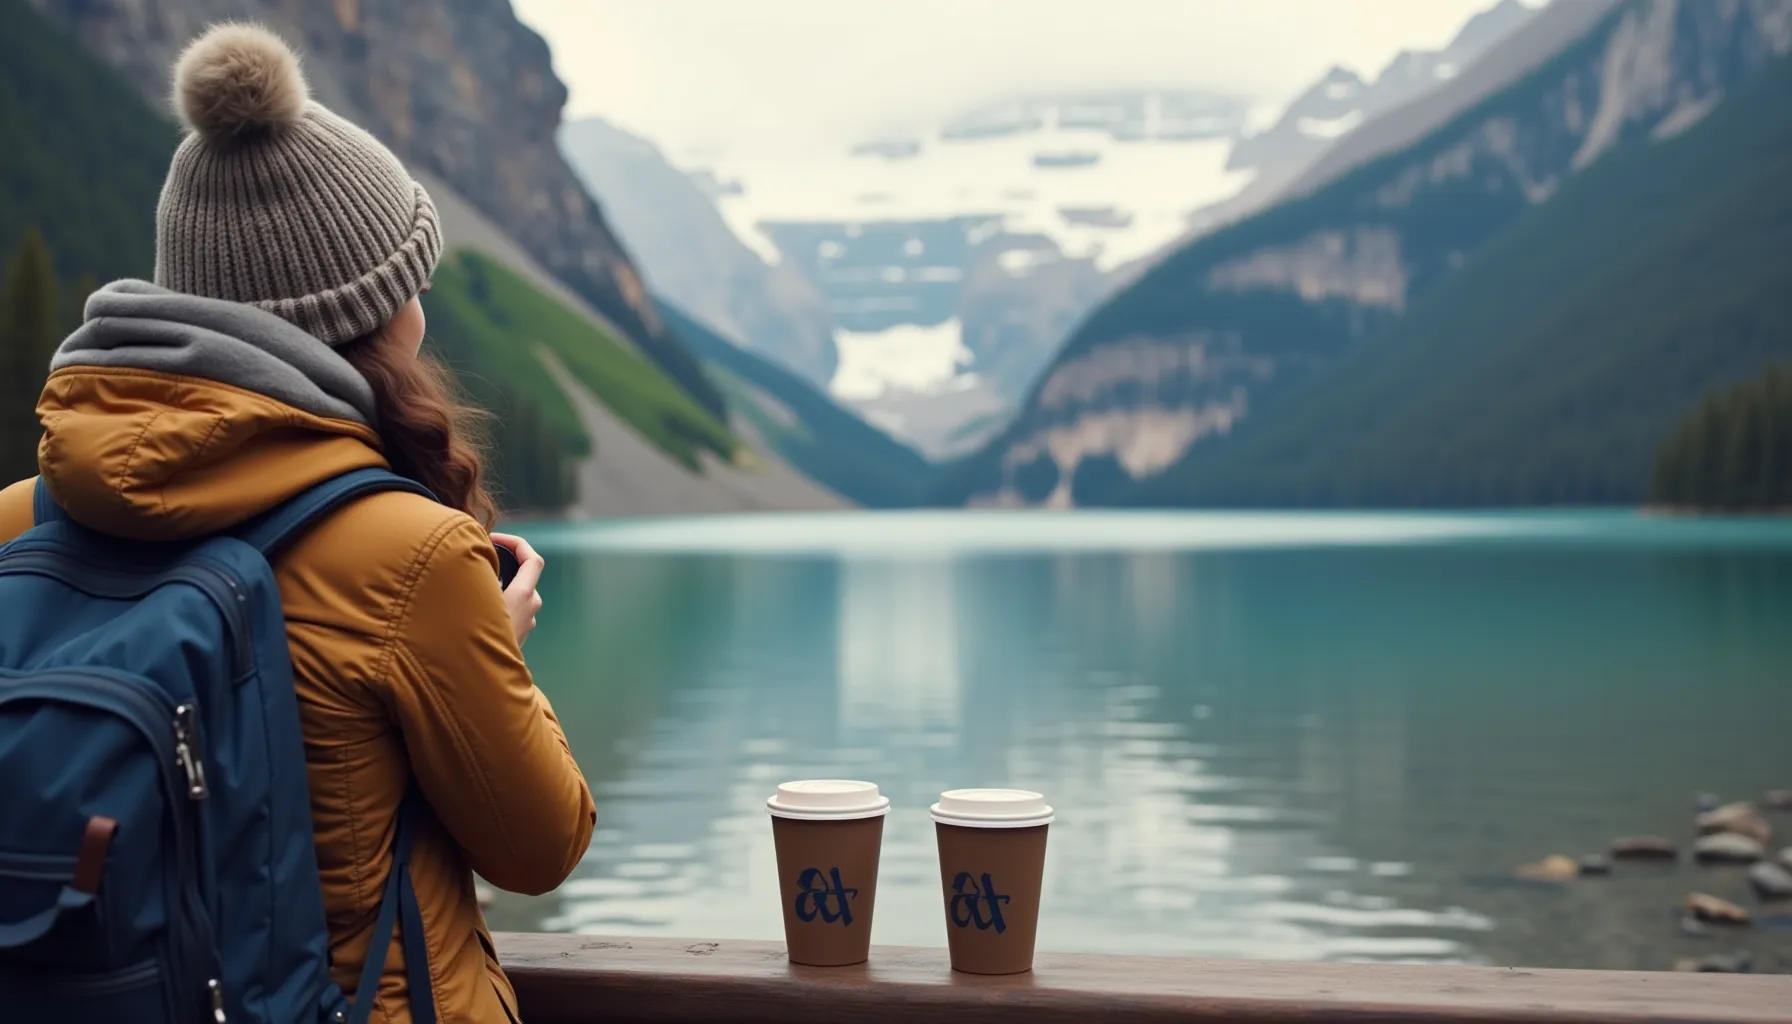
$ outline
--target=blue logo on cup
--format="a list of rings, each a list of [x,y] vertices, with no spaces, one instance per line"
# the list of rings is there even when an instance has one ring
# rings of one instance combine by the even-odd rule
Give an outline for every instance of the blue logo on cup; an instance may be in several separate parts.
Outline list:
[[[950,911],[951,922],[960,929],[974,925],[979,931],[993,929],[999,934],[1005,932],[1006,926],[1000,905],[1010,902],[1010,896],[997,892],[989,872],[981,874],[981,887],[970,872],[960,872],[954,880]]]
[[[838,923],[849,927],[852,923],[850,901],[856,898],[859,889],[845,887],[838,867],[831,868],[827,874],[816,868],[811,867],[803,871],[798,880],[801,891],[796,898],[794,907],[797,917],[804,922],[814,922],[818,916],[826,924]]]

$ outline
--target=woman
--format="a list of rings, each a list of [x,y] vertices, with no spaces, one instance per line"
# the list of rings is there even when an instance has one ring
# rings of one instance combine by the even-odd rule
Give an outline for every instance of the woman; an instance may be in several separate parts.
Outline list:
[[[584,854],[595,820],[594,804],[546,699],[534,685],[519,648],[534,626],[543,561],[520,537],[487,534],[495,512],[439,368],[418,355],[425,324],[419,301],[442,247],[431,199],[375,138],[310,100],[295,56],[278,38],[254,26],[218,26],[191,44],[175,67],[175,102],[189,130],[174,156],[158,208],[155,282],[116,281],[91,296],[84,325],[59,348],[37,410],[44,424],[38,467],[50,492],[74,520],[108,534],[147,541],[189,538],[226,530],[327,478],[355,468],[386,465],[427,485],[441,503],[406,493],[378,493],[335,512],[286,552],[275,565],[288,625],[336,982],[352,994],[371,940],[402,798],[414,780],[433,813],[418,823],[411,868],[423,920],[437,1018],[445,1023],[515,1020],[515,997],[498,964],[475,897],[473,871],[505,889],[538,895],[559,885]],[[394,935],[372,1019],[410,1021],[401,944]],[[0,491],[0,541],[32,526],[32,480]],[[506,591],[498,589],[494,542],[513,549],[522,568]]]

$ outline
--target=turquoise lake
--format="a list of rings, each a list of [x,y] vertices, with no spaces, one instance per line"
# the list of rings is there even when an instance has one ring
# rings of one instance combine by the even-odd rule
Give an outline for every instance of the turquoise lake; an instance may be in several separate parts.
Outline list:
[[[987,512],[772,516],[524,526],[548,560],[542,617],[526,653],[596,794],[600,822],[584,864],[556,893],[533,899],[499,893],[492,927],[711,938],[781,938],[767,798],[780,780],[838,776],[876,781],[891,798],[873,937],[878,944],[945,945],[929,804],[947,787],[1015,786],[1042,790],[1059,814],[1050,834],[1039,946],[1048,950],[1287,959],[1363,959],[1668,970],[1677,957],[1750,948],[1757,970],[1792,971],[1792,927],[1682,936],[1676,907],[1693,890],[1755,906],[1741,869],[1619,866],[1615,876],[1556,885],[1516,881],[1513,869],[1547,855],[1601,852],[1615,836],[1653,832],[1689,844],[1697,794],[1759,800],[1766,789],[1792,787],[1792,520],[1673,520],[1630,513],[1409,515]],[[1779,816],[1775,847],[1792,847],[1792,815]]]

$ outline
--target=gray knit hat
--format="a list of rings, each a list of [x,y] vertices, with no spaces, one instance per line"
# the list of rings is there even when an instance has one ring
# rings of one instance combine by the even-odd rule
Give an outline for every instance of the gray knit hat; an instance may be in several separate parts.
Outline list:
[[[437,213],[426,191],[379,140],[312,100],[296,55],[279,37],[254,24],[222,24],[210,29],[186,47],[174,68],[174,103],[189,131],[174,157],[158,204],[155,282],[174,291],[249,304],[285,319],[333,347],[365,335],[382,326],[428,283],[442,248]]]

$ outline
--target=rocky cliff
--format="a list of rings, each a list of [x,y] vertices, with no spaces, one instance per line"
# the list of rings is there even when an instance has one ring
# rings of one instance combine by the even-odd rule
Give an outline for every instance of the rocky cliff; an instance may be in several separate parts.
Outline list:
[[[720,394],[660,320],[636,269],[555,145],[566,89],[553,73],[547,43],[518,21],[505,0],[114,0],[32,0],[166,109],[168,68],[181,47],[212,21],[252,18],[283,34],[301,49],[315,95],[383,138],[406,162],[448,182],[554,275],[585,297],[702,405],[719,414],[724,410]]]
[[[1785,249],[1792,218],[1792,58],[1780,58],[1733,89],[1694,125],[1656,143],[1617,146],[1492,240],[1389,328],[1249,416],[1226,438],[1195,446],[1172,468],[1122,496],[1130,504],[1218,506],[1441,507],[1638,504],[1648,499],[1654,454],[1701,399],[1792,358],[1792,262]],[[1772,482],[1775,473],[1768,419],[1757,416],[1737,430],[1696,417],[1654,500],[1697,494],[1712,481]],[[1771,499],[1743,488],[1730,491],[1728,501],[1770,505]]]
[[[1564,182],[1624,146],[1645,146],[1685,131],[1773,56],[1792,50],[1792,0],[1626,0],[1587,26],[1577,40],[1521,78],[1461,111],[1405,148],[1355,167],[1316,191],[1200,239],[1165,259],[1085,321],[1038,384],[1018,419],[993,444],[948,473],[936,497],[949,503],[1079,505],[1106,503],[1265,409],[1285,390],[1399,319],[1414,302],[1456,272],[1489,240],[1557,192]]]
[[[1347,116],[1353,108],[1362,115],[1349,130],[1329,140],[1311,140],[1289,159],[1262,162],[1250,182],[1236,194],[1193,212],[1188,229],[1177,243],[1116,270],[1109,284],[1110,294],[1119,294],[1168,257],[1205,237],[1291,199],[1313,193],[1352,170],[1405,148],[1527,76],[1586,35],[1620,0],[1572,0],[1555,3],[1517,18],[1507,2],[1479,14],[1461,30],[1449,48],[1458,52],[1453,72],[1440,80],[1435,74],[1428,88],[1399,90],[1368,109],[1360,95],[1331,110]],[[1348,85],[1357,76],[1335,69],[1314,86],[1323,94],[1334,84]],[[1408,68],[1436,62],[1419,60],[1410,54],[1382,73],[1385,78],[1402,64]]]
[[[1282,191],[1282,197],[1310,194],[1355,168],[1407,147],[1529,75],[1589,33],[1621,0],[1573,0],[1552,3],[1482,50],[1443,84],[1423,94],[1408,97],[1319,153],[1295,174]]]

